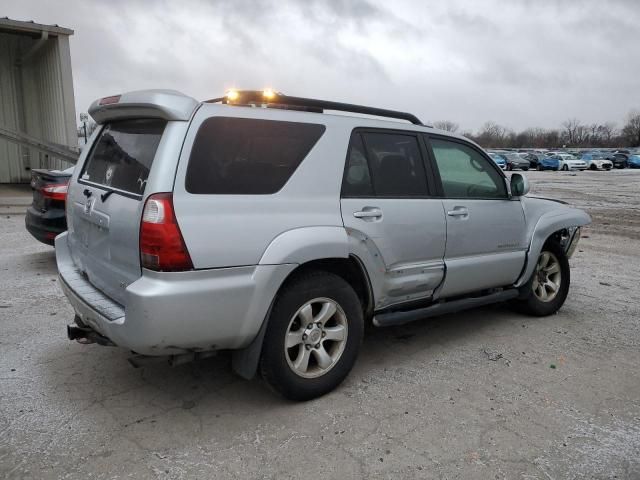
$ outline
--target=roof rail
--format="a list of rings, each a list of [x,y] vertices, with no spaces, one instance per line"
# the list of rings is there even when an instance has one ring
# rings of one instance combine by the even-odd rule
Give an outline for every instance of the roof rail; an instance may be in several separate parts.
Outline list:
[[[232,105],[251,106],[264,106],[268,108],[276,108],[298,110],[321,113],[327,110],[339,111],[405,120],[416,125],[423,125],[421,121],[414,115],[410,113],[378,108],[323,100],[290,96],[270,90],[259,91],[251,90],[231,90],[223,97],[206,100],[205,103],[220,103]]]

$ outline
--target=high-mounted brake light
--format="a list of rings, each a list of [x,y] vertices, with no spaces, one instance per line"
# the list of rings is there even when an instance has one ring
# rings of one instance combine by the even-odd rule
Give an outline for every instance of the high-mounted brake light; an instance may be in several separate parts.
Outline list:
[[[140,259],[142,267],[157,271],[179,271],[192,270],[193,266],[190,256],[185,244],[176,219],[171,193],[159,193],[150,196],[146,201],[142,217],[140,232]]]
[[[48,184],[41,187],[41,192],[44,197],[53,200],[65,201],[67,196],[68,188],[68,183],[63,184]]]
[[[121,95],[114,95],[116,96],[111,96],[102,98],[99,102],[99,105],[106,105],[118,103],[121,97]]]

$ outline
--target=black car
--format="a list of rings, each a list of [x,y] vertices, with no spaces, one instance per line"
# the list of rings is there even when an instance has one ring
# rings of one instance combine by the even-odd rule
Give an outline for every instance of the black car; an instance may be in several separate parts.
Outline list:
[[[611,161],[614,168],[627,168],[629,165],[629,153],[624,153],[619,151],[614,153],[607,156],[606,159]]]
[[[499,151],[498,154],[505,158],[507,165],[507,170],[513,170],[517,168],[525,171],[529,170],[530,166],[530,162],[524,158],[519,154],[512,152],[505,152]]]
[[[67,229],[65,208],[68,184],[73,172],[73,167],[63,170],[32,169],[31,187],[33,191],[33,201],[27,210],[25,220],[26,229],[38,240],[53,246],[55,237]]]

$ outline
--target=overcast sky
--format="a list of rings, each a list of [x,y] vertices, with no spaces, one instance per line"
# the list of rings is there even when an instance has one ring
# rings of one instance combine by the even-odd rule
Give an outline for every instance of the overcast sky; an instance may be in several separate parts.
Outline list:
[[[640,0],[575,0],[432,1],[346,0],[209,0],[151,1],[141,0],[69,0],[62,2],[43,0],[1,0],[0,15],[15,19],[57,24],[75,30],[71,46],[77,112],[85,111],[93,99],[125,91],[148,88],[173,88],[199,99],[215,98],[231,87],[255,89],[271,87],[284,93],[410,111],[425,121],[454,120],[464,129],[478,129],[487,119],[517,129],[528,127],[557,127],[570,116],[587,123],[613,121],[620,127],[629,110],[640,107]]]

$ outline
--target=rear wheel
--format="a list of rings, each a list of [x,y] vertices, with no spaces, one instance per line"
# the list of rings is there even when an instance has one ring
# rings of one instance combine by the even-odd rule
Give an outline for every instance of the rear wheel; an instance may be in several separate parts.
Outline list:
[[[562,247],[557,242],[548,241],[543,248],[538,258],[532,277],[522,289],[523,297],[515,300],[514,304],[518,310],[524,313],[536,316],[546,316],[554,313],[561,308],[566,299],[570,284],[570,269],[567,255]]]
[[[362,306],[357,295],[351,286],[339,276],[326,272],[317,271],[296,278],[281,291],[273,307],[264,341],[260,365],[262,376],[274,390],[291,400],[308,400],[328,393],[341,383],[353,367],[362,341],[364,327]]]

